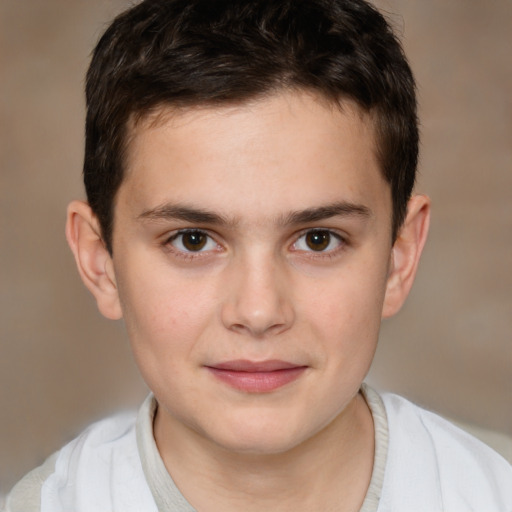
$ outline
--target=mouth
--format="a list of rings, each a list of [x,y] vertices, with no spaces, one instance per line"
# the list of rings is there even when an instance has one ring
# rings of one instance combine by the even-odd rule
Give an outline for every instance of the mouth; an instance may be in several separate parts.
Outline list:
[[[284,386],[298,379],[305,371],[309,367],[299,365],[284,361],[278,360],[271,360],[256,362],[245,360],[233,360],[212,365],[206,367],[212,374],[216,378],[235,389],[249,393],[268,393]]]

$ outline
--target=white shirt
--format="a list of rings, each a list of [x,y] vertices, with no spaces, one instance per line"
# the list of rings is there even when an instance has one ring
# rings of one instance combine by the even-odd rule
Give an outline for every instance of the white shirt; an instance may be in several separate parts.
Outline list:
[[[512,466],[504,459],[482,443],[433,413],[428,412],[393,394],[378,394],[363,384],[362,391],[374,418],[376,447],[372,479],[360,512],[512,512]],[[153,420],[157,405],[151,394],[139,410],[138,416],[125,414],[96,423],[52,457],[41,467],[28,474],[13,490],[7,502],[7,512],[194,512],[193,508],[182,495],[166,470],[155,443],[152,430]]]

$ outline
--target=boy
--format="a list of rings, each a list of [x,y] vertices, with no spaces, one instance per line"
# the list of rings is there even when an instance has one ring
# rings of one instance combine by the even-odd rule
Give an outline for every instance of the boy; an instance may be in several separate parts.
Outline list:
[[[123,415],[95,424],[19,483],[7,503],[10,511],[262,511],[512,511],[512,469],[500,456],[441,419],[393,395],[380,395],[363,384],[375,350],[381,318],[396,314],[408,295],[428,230],[429,202],[425,196],[411,196],[417,161],[418,135],[413,77],[399,45],[381,15],[362,0],[145,0],[116,19],[97,45],[87,77],[87,116],[84,176],[88,201],[69,204],[67,236],[81,276],[106,318],[124,318],[137,364],[152,392],[136,416]]]

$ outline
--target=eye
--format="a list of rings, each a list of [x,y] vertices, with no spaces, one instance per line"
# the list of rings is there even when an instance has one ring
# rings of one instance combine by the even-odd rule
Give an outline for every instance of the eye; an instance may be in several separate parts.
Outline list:
[[[327,252],[335,250],[343,244],[342,238],[338,235],[328,230],[317,229],[308,231],[299,237],[293,246],[294,250],[304,251],[323,252]]]
[[[218,245],[208,234],[203,231],[197,230],[183,230],[185,231],[180,231],[171,237],[168,241],[168,243],[178,250],[184,252],[190,253],[195,252],[202,252],[215,249]]]

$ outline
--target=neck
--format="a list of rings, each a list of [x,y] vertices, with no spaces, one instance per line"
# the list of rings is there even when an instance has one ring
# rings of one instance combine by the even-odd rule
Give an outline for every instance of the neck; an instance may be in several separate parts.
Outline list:
[[[241,510],[249,512],[265,510],[297,512],[315,510],[358,511],[365,497],[371,477],[374,453],[374,432],[372,416],[364,399],[359,393],[336,418],[319,432],[299,445],[281,453],[264,455],[232,452],[205,439],[194,431],[188,431],[183,425],[165,423],[164,413],[158,412],[155,420],[154,433],[161,456],[168,471],[179,489],[192,506],[201,512]],[[184,435],[178,434],[184,428]]]

